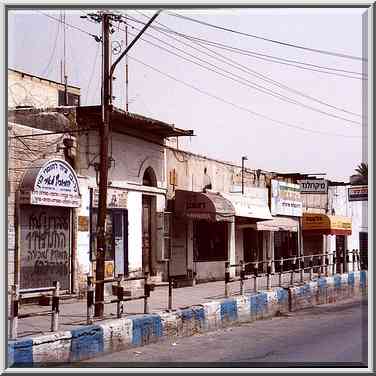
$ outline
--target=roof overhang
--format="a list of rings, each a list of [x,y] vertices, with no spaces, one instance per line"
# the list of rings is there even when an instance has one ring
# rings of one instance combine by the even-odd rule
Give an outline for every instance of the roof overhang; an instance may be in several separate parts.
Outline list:
[[[303,213],[302,224],[302,229],[304,233],[310,234],[314,233],[318,234],[331,235],[351,235],[352,231],[352,227],[351,218],[340,216],[332,216],[324,214],[318,213]]]
[[[110,130],[121,133],[126,133],[130,131],[138,131],[147,134],[151,134],[163,138],[185,136],[193,136],[194,134],[193,130],[185,130],[175,127],[174,125],[140,115],[124,111],[116,107],[110,106]],[[102,106],[81,106],[77,108],[77,122],[81,128],[100,128],[102,121]]]
[[[256,229],[260,231],[284,231],[297,232],[299,227],[299,220],[295,218],[289,217],[273,217],[273,219],[260,222],[258,222],[255,226]]]
[[[218,193],[206,192],[207,193],[179,190],[175,190],[175,213],[180,216],[187,218],[199,220],[218,221],[222,221],[233,222],[234,220],[235,211],[231,203]]]

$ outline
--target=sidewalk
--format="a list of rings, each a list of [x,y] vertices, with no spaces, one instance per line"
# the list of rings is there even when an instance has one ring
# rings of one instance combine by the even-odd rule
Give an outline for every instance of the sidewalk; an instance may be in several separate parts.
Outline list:
[[[196,286],[173,289],[172,309],[182,308],[197,304],[201,304],[213,300],[219,300],[225,298],[224,292],[225,288],[224,280],[210,283],[197,284]],[[82,299],[72,298],[73,299],[60,300],[60,305],[59,324],[58,331],[67,331],[82,326],[86,325],[87,310],[86,299]],[[37,335],[50,333],[51,321],[51,315],[46,316],[38,316],[19,319],[18,324],[18,338],[32,337]],[[165,311],[168,307],[168,286],[161,286],[152,291],[149,300],[150,313]],[[127,302],[124,302],[124,311],[123,316],[143,313],[144,305],[144,299]],[[19,314],[41,312],[50,310],[52,306],[40,306],[35,304],[29,305],[20,305]],[[105,304],[105,312],[104,319],[116,318],[116,303]],[[250,294],[254,292],[254,279],[251,278],[245,281],[244,288],[244,293]],[[229,289],[230,295],[239,295],[240,281],[229,283]],[[257,277],[258,290],[265,290],[267,282],[266,277]],[[291,275],[288,273],[283,275],[282,284],[283,288],[289,286]],[[278,286],[279,280],[279,275],[271,275],[271,287]],[[300,274],[295,272],[294,282],[300,284]],[[309,278],[309,274],[305,272],[304,279],[306,282]],[[102,321],[102,320],[95,319],[94,323]]]

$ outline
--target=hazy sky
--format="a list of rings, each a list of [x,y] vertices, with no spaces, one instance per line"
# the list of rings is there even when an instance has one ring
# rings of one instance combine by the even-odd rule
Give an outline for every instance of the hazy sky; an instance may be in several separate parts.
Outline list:
[[[302,9],[177,10],[164,10],[152,26],[167,27],[179,33],[215,42],[216,46],[196,42],[174,34],[166,34],[150,28],[134,46],[129,54],[129,111],[174,124],[178,127],[195,131],[196,137],[180,139],[180,148],[239,164],[243,155],[248,156],[247,167],[281,172],[326,173],[329,179],[347,181],[354,169],[362,160],[362,115],[367,116],[362,107],[362,86],[366,81],[359,75],[342,71],[362,73],[362,61],[304,50],[210,27],[171,15],[172,12],[239,32],[305,47],[358,57],[363,55],[362,15],[366,9]],[[11,11],[9,18],[9,44],[8,66],[60,82],[60,61],[63,55],[63,29],[59,23],[40,12],[59,18],[59,11]],[[66,26],[66,49],[69,83],[81,87],[83,105],[100,104],[101,45],[84,32]],[[101,35],[101,25],[79,17],[85,12],[67,10],[66,22],[92,34]],[[115,71],[116,80],[114,86],[115,106],[125,108],[125,61]],[[124,24],[115,25],[112,40],[124,44],[125,37]],[[129,42],[137,32],[141,23],[129,20]],[[129,17],[144,22],[148,19],[135,10],[128,10]],[[340,75],[327,74],[286,64],[318,70],[330,69],[325,71]],[[197,65],[169,52],[182,56],[201,65]],[[155,11],[140,12],[150,17]],[[219,48],[218,43],[228,47]]]

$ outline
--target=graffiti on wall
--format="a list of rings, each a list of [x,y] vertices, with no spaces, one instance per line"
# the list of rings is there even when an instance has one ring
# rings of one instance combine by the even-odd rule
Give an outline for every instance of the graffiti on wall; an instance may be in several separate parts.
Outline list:
[[[20,250],[20,284],[21,288],[31,288],[52,286],[52,281],[59,281],[61,288],[65,289],[69,288],[70,242],[69,209],[53,207],[49,208],[42,208],[34,206],[24,206],[21,210],[21,227]]]

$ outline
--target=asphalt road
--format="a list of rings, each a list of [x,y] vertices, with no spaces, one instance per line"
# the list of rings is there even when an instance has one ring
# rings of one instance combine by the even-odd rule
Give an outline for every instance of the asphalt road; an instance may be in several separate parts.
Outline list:
[[[255,322],[190,337],[167,340],[162,343],[154,344],[105,355],[73,365],[75,367],[287,367],[367,367],[367,302],[351,300],[337,304],[319,306],[283,316]]]

